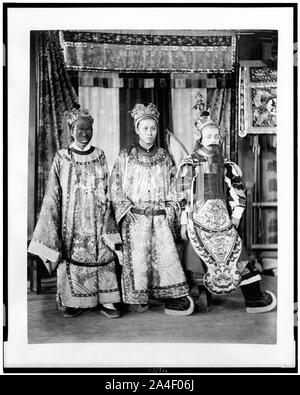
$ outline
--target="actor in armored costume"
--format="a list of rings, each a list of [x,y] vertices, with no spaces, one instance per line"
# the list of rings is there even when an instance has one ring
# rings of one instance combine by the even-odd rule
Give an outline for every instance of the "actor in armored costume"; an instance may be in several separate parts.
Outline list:
[[[198,97],[196,103],[194,107],[194,132],[198,148],[181,162],[177,175],[178,189],[183,199],[183,208],[181,220],[181,237],[186,241],[183,256],[183,262],[187,272],[191,288],[196,285],[199,290],[199,299],[198,303],[201,311],[206,311],[212,294],[223,294],[231,292],[240,286],[245,299],[247,313],[262,313],[272,310],[276,305],[276,296],[270,291],[262,292],[259,285],[260,275],[254,261],[250,261],[241,241],[237,229],[246,204],[245,190],[242,180],[242,171],[236,163],[224,161],[221,147],[224,134],[220,129],[218,123],[211,119],[209,111],[201,111]]]

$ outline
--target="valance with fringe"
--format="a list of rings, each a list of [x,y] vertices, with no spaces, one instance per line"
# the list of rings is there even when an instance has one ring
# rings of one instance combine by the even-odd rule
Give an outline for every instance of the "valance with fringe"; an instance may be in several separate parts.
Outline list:
[[[131,72],[214,72],[233,72],[234,65],[236,42],[234,33],[207,34],[202,36],[189,34],[184,35],[174,34],[128,34],[97,32],[77,32],[67,31],[62,33],[61,41],[64,51],[67,68],[71,70],[86,71],[108,71]]]

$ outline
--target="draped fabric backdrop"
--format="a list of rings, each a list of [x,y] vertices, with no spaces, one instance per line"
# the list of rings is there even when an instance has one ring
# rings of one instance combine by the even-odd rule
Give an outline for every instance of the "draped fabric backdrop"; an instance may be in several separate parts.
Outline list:
[[[96,85],[102,88],[104,96],[108,94],[104,89],[119,88],[120,142],[118,149],[136,141],[132,121],[129,112],[137,102],[147,103],[151,101],[158,106],[161,114],[160,123],[160,131],[157,141],[158,145],[164,146],[163,132],[166,127],[174,132],[187,146],[189,150],[194,149],[194,142],[191,134],[192,126],[192,108],[195,95],[199,88],[222,127],[226,129],[227,135],[224,144],[224,154],[229,158],[231,153],[229,148],[235,141],[233,122],[231,118],[231,89],[233,85],[233,75],[235,70],[236,40],[234,31],[208,30],[203,31],[197,30],[163,30],[159,31],[145,30],[70,31],[63,31],[61,41],[68,70],[81,72],[87,75],[92,72],[102,73],[119,72],[119,81],[104,77],[101,82],[98,77],[94,77],[94,81],[89,89]],[[107,119],[108,125],[112,123]]]
[[[36,219],[40,210],[48,177],[48,174],[55,152],[64,146],[68,144],[68,136],[63,126],[63,117],[64,111],[71,109],[77,101],[77,95],[70,82],[66,68],[63,53],[60,44],[59,31],[36,31],[37,38],[38,86],[38,105],[37,156],[37,180],[36,189],[37,193],[36,200]]]
[[[120,77],[122,77],[124,82],[124,87],[120,89],[120,148],[138,141],[138,137],[135,132],[134,123],[130,113],[136,103],[147,105],[151,102],[157,106],[160,113],[159,124],[159,130],[157,135],[156,144],[161,147],[165,147],[164,136],[164,130],[167,128],[172,129],[171,91],[168,85],[170,78],[169,74],[151,75],[143,76],[139,74],[132,75],[128,74],[121,74]],[[137,87],[138,84],[142,87]],[[147,87],[147,81],[149,87]]]
[[[194,103],[194,99],[198,91],[203,97],[206,101],[207,89],[187,88],[179,88],[177,89],[172,89],[172,103],[173,125],[173,134],[181,140],[188,150],[190,152],[192,152],[195,146],[196,142],[193,137],[193,133],[192,130],[193,126],[192,115],[192,110]]]
[[[149,30],[145,31],[118,31],[63,31],[62,44],[64,48],[66,62],[68,67],[73,70],[98,71],[141,72],[165,72],[169,73],[173,71],[182,72],[232,72],[234,67],[234,59],[236,43],[234,31],[209,30],[201,31],[197,30],[189,31],[170,30],[154,31]]]
[[[112,73],[100,72],[96,73],[90,72],[79,72],[79,79],[78,100],[82,108],[86,108],[90,111],[94,118],[94,123],[93,127],[94,131],[91,144],[104,150],[110,171],[118,154],[120,146],[120,133],[119,118],[120,120],[119,105],[118,73]]]

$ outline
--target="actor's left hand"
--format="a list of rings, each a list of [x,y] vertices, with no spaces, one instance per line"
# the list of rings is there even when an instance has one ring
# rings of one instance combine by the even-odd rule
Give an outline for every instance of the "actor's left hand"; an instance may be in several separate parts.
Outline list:
[[[232,217],[231,220],[232,224],[237,228],[239,225],[240,220],[234,217]]]

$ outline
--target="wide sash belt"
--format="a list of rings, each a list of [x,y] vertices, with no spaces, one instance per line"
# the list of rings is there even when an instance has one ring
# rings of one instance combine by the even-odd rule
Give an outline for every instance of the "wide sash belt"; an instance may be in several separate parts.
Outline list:
[[[70,257],[63,256],[63,259],[67,261],[67,262],[77,266],[88,267],[96,267],[103,266],[107,265],[113,261],[117,258],[117,256],[114,251],[113,254],[113,255],[109,260],[101,262],[81,262],[75,261],[69,258]]]
[[[157,210],[151,208],[141,209],[133,208],[131,209],[132,213],[142,215],[150,216],[165,215],[166,213],[167,212],[163,209]]]

